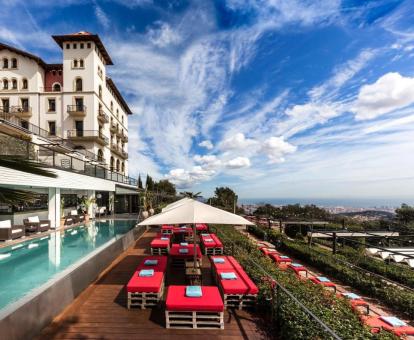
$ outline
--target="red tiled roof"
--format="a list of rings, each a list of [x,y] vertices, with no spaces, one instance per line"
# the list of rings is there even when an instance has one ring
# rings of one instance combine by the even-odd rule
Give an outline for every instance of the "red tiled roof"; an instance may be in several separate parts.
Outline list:
[[[63,43],[69,41],[93,41],[98,47],[105,61],[106,65],[113,65],[113,63],[99,36],[98,35],[83,31],[78,32],[70,34],[62,35],[53,35],[52,37],[60,47],[63,47]]]
[[[15,53],[29,58],[35,61],[41,66],[44,68],[48,67],[47,66],[47,64],[39,57],[35,55],[22,50],[3,43],[0,43],[0,51],[3,50],[8,50]]]

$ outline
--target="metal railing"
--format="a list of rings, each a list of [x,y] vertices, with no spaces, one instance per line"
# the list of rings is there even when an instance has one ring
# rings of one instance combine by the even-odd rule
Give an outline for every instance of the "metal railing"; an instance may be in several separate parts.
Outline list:
[[[100,119],[107,123],[109,122],[109,116],[101,109],[99,109],[98,112],[98,119]]]
[[[67,130],[67,134],[68,138],[86,137],[89,138],[98,138],[102,140],[107,144],[109,140],[108,137],[104,136],[99,130]]]
[[[68,113],[77,112],[81,112],[86,113],[86,106],[84,105],[67,105],[67,111]]]
[[[11,106],[10,111],[12,113],[31,113],[32,110],[30,106]]]
[[[100,164],[96,164],[76,157],[76,153],[83,150],[73,150],[73,152],[66,153],[60,152],[48,146],[39,145],[29,141],[24,141],[12,136],[8,136],[18,141],[21,145],[23,143],[26,147],[21,149],[25,150],[24,154],[17,154],[14,148],[1,147],[0,152],[0,156],[18,156],[26,158],[42,164],[47,167],[73,172],[93,177],[112,181],[137,187],[138,185],[138,180],[109,170]]]

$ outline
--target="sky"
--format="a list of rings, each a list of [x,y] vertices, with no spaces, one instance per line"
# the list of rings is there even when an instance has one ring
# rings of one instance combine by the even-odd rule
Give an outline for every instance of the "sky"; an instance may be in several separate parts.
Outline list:
[[[309,197],[332,198],[414,198],[414,3],[409,0],[302,0],[219,0],[215,1],[143,0],[92,1],[72,0],[0,0],[0,41],[39,55],[47,62],[61,62],[61,51],[50,35],[86,31],[99,34],[114,62],[107,70],[127,100],[133,112],[129,120],[129,167],[131,176],[144,176],[148,173],[157,179],[170,179],[181,190],[200,191],[206,196],[210,196],[216,186],[230,186],[241,198]]]

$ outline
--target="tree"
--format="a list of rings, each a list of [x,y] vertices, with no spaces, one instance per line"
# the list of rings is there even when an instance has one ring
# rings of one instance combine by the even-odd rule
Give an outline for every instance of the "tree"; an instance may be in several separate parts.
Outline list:
[[[202,196],[201,197],[201,192],[193,193],[195,192],[184,191],[186,192],[181,192],[180,194],[185,197],[189,198],[198,199],[196,198],[201,198]]]
[[[154,189],[154,182],[151,176],[147,174],[146,181],[146,189],[150,191],[153,191]]]
[[[210,204],[211,204],[218,207],[228,211],[232,211],[234,210],[234,206],[237,205],[237,196],[235,192],[231,189],[227,187],[217,187],[215,190],[215,196],[209,199]]]
[[[138,189],[143,189],[143,184],[139,173],[138,182]]]
[[[413,222],[414,222],[414,207],[410,207],[410,206],[404,203],[405,204],[402,204],[400,208],[396,209],[396,219],[401,223],[405,225],[409,224]]]
[[[164,179],[166,180],[161,180],[157,183],[154,184],[154,189],[155,189],[160,193],[169,194],[167,195],[175,196],[176,194],[176,188],[174,184],[169,181],[170,180]]]

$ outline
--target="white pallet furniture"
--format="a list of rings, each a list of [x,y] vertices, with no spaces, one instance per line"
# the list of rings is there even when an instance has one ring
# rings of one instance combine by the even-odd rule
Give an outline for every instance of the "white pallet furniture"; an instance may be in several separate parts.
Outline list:
[[[168,309],[165,313],[166,321],[166,328],[191,329],[224,329],[224,312],[191,311],[168,311]]]

